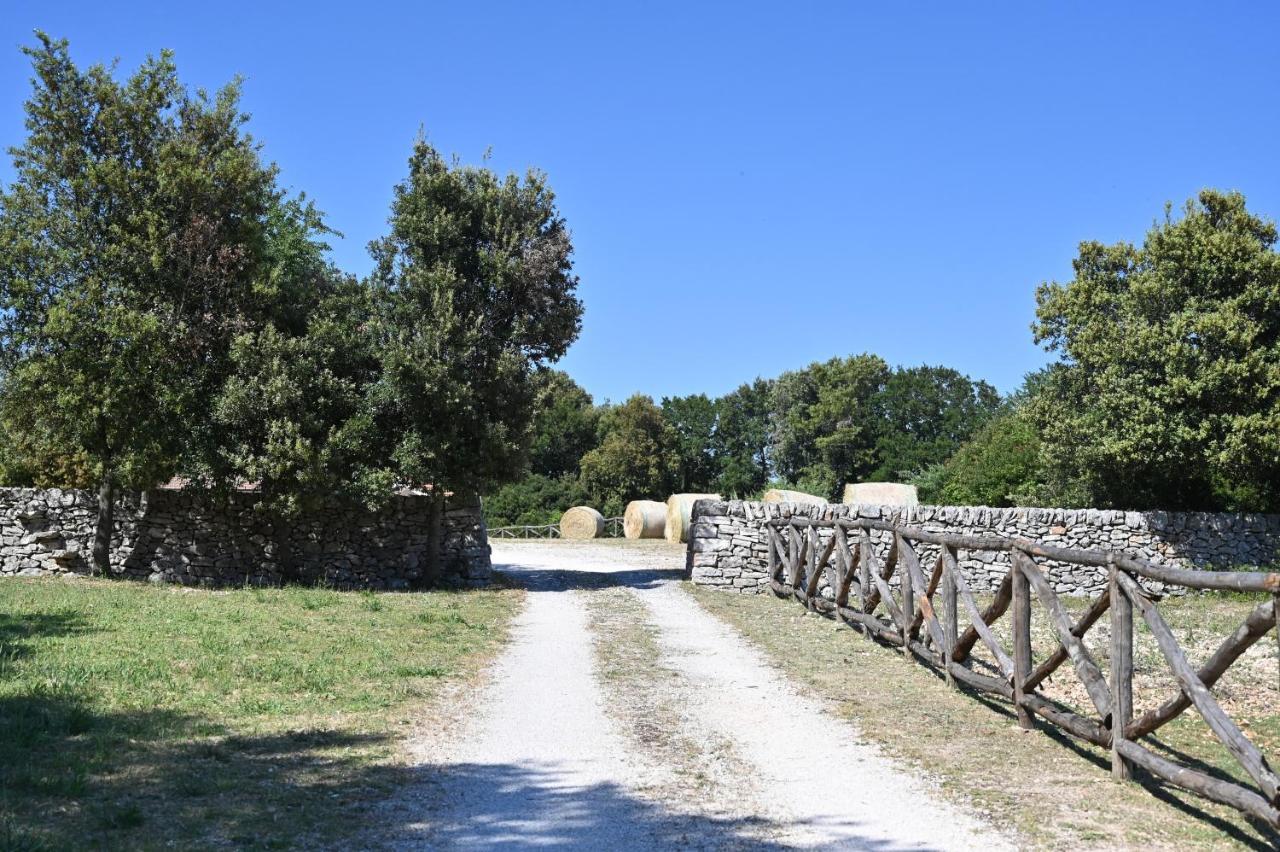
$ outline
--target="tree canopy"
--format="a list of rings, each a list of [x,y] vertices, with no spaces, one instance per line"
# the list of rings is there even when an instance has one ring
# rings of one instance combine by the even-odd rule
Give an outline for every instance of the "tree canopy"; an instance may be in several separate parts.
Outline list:
[[[601,417],[600,428],[602,439],[599,446],[586,454],[581,463],[583,485],[608,515],[620,515],[627,502],[634,499],[665,499],[677,486],[680,475],[677,434],[650,397],[636,394],[621,405],[606,410]]]
[[[3,337],[3,419],[38,481],[73,471],[99,484],[102,510],[94,552],[95,564],[105,568],[114,487],[150,487],[174,474],[207,434],[213,402],[229,371],[231,342],[239,330],[262,323],[282,300],[289,280],[272,274],[270,217],[284,204],[273,167],[262,163],[239,108],[239,83],[232,82],[211,97],[182,87],[169,52],[151,58],[121,83],[101,64],[82,71],[70,59],[67,43],[39,34],[39,45],[24,49],[33,65],[32,93],[26,104],[27,140],[11,150],[17,179],[0,197],[0,333]],[[73,462],[45,466],[59,457]]]
[[[569,235],[544,174],[535,171],[501,178],[488,169],[449,162],[421,138],[414,146],[407,179],[395,187],[388,235],[372,243],[381,371],[371,389],[370,412],[385,443],[381,456],[397,480],[478,494],[519,477],[530,445],[538,390],[536,371],[561,356],[579,333],[582,307],[576,296]]]
[[[1073,266],[1076,277],[1066,283],[1048,282],[1038,288],[1035,339],[1060,356],[1060,369],[1054,370],[1029,410],[1041,434],[1048,465],[1079,479],[1090,499],[1100,505],[1134,508],[1280,510],[1280,259],[1275,251],[1276,225],[1248,212],[1243,195],[1206,190],[1185,205],[1179,219],[1166,207],[1165,218],[1150,229],[1142,245],[1083,242]]]

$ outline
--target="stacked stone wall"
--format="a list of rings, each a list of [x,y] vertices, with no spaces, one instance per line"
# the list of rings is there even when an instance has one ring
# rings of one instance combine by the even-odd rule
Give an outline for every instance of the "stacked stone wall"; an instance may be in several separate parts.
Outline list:
[[[1093,509],[998,508],[930,506],[812,505],[702,500],[695,504],[688,546],[687,571],[694,583],[745,593],[768,591],[765,521],[785,517],[874,519],[938,532],[1026,539],[1059,547],[1118,551],[1162,564],[1201,569],[1228,569],[1247,566],[1274,568],[1280,559],[1280,515],[1110,511]],[[960,551],[960,564],[973,589],[992,592],[1009,570],[1007,551]],[[1058,593],[1085,597],[1098,594],[1106,585],[1105,570],[1087,566],[1045,563],[1049,578]],[[879,557],[887,556],[891,534],[877,531],[871,534]],[[922,563],[931,567],[937,550],[924,544],[919,548]],[[1164,589],[1153,583],[1153,591],[1181,592],[1179,588]]]
[[[117,504],[111,554],[112,574],[125,578],[199,586],[277,585],[290,582],[345,588],[406,589],[421,585],[426,567],[430,500],[423,496],[396,495],[384,510],[371,512],[332,502],[277,531],[268,515],[257,508],[258,495],[241,491],[222,499],[196,490],[165,490],[123,495]],[[80,490],[0,488],[0,576],[89,572],[97,506],[96,495]],[[453,586],[483,586],[491,580],[490,550],[478,500],[449,501],[442,522],[442,584]]]

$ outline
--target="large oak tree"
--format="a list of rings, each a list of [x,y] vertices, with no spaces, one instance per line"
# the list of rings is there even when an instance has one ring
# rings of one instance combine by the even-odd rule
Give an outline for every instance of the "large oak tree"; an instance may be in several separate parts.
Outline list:
[[[380,455],[399,482],[432,487],[433,519],[428,575],[438,572],[441,512],[445,492],[480,494],[517,478],[525,468],[539,390],[538,372],[561,357],[579,333],[582,307],[575,294],[578,279],[572,272],[570,236],[545,175],[537,171],[500,177],[490,170],[447,160],[421,139],[414,146],[407,179],[395,187],[388,235],[372,243],[380,374],[369,390],[368,412],[383,443]]]
[[[10,150],[17,178],[0,197],[0,344],[3,355],[3,415],[17,452],[33,460],[37,482],[53,458],[73,461],[53,467],[98,483],[99,518],[92,552],[96,568],[107,569],[116,488],[147,488],[175,473],[191,448],[210,441],[211,406],[229,371],[232,338],[256,323],[279,301],[281,282],[268,274],[268,216],[281,203],[274,168],[261,162],[256,144],[244,131],[237,82],[211,96],[182,87],[169,52],[151,58],[122,82],[104,65],[81,70],[71,60],[66,42],[39,35],[39,45],[25,49],[33,65],[32,93],[26,104],[26,141]]]
[[[1170,210],[1147,234],[1143,244],[1082,242],[1071,282],[1047,282],[1037,290],[1036,340],[1061,357],[1031,406],[1050,468],[1081,480],[1096,505],[1137,508],[1280,510],[1280,265],[1275,224],[1248,212],[1243,195],[1205,190],[1175,218]]]

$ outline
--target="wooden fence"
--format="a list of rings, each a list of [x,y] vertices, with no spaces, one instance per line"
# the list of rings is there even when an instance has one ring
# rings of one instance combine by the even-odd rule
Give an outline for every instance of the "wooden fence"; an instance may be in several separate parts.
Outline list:
[[[487,533],[491,539],[556,539],[560,538],[559,524],[547,524],[545,525],[530,525],[490,528]],[[623,518],[619,517],[605,518],[605,526],[602,538],[623,538]]]
[[[1110,751],[1113,776],[1125,780],[1135,764],[1159,778],[1280,828],[1280,780],[1262,753],[1223,710],[1210,689],[1244,651],[1277,625],[1280,573],[1212,572],[1172,568],[1110,552],[1050,547],[1024,540],[945,534],[869,520],[812,520],[792,517],[767,523],[769,571],[773,591],[903,649],[905,654],[939,669],[948,681],[1002,696],[1013,703],[1021,727],[1032,728],[1037,715],[1076,736]],[[1201,667],[1194,668],[1139,577],[1194,589],[1258,592],[1269,594]],[[1192,706],[1256,786],[1247,786],[1218,778],[1158,755],[1140,741],[1178,716]],[[1133,612],[1137,608],[1180,688],[1163,703],[1133,719]],[[1071,620],[1041,567],[1041,559],[1107,569],[1110,584],[1075,623]],[[980,608],[958,564],[961,550],[1003,551],[1010,553],[1010,569],[986,609]],[[1095,712],[1084,715],[1046,697],[1038,688],[1067,661],[1083,685]],[[1045,609],[1058,643],[1055,652],[1037,664],[1032,658],[1031,614],[1036,599]],[[1109,672],[1104,673],[1083,642],[1083,636],[1110,610]],[[1000,676],[986,675],[965,664],[979,641],[991,652]],[[991,627],[1011,608],[1012,654],[1003,647]],[[884,561],[876,557],[871,534],[875,529],[893,535]],[[937,548],[937,559],[926,577],[916,547]],[[900,586],[896,595],[888,582],[896,570]],[[818,594],[826,578],[833,598]]]

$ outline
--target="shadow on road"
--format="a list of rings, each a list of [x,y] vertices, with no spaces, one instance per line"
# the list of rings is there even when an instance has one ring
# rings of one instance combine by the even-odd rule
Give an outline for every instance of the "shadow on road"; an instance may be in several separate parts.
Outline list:
[[[614,783],[599,783],[584,787],[562,785],[555,767],[471,763],[421,768],[416,774],[435,802],[455,803],[452,819],[433,826],[411,824],[415,803],[403,802],[404,816],[402,834],[389,840],[395,848],[449,849],[496,849],[621,850],[627,852],[676,849],[689,850],[729,849],[762,852],[796,848],[768,838],[769,833],[784,826],[759,818],[732,818],[683,813],[659,803],[638,798]],[[857,836],[856,826],[845,824],[827,827],[837,840],[804,847],[811,849],[874,850],[878,852],[909,848],[900,844]],[[807,824],[821,832],[825,826]],[[913,850],[928,849],[912,845]]]

